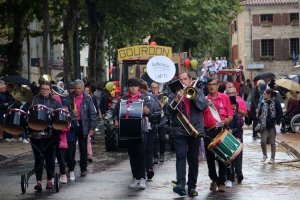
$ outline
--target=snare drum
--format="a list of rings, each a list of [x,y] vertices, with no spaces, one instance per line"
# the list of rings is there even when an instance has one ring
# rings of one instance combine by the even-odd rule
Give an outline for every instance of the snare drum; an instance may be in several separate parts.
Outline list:
[[[6,115],[5,113],[5,121],[3,127],[4,131],[6,131],[6,132],[14,135],[18,135],[24,133],[24,128],[26,125],[26,120],[27,116],[26,112],[20,109],[10,109]]]
[[[28,127],[27,130],[27,135],[29,138],[40,139],[48,138],[52,137],[52,129],[51,127],[47,127],[45,130],[39,131],[34,130]]]
[[[62,130],[68,126],[68,118],[69,112],[64,109],[60,108],[58,109],[56,109],[51,112],[52,123],[52,127],[57,130]]]
[[[39,105],[34,105],[28,109],[29,119],[29,120],[28,124],[31,129],[36,130],[43,130],[47,128],[49,124],[49,119],[50,109],[44,105],[38,104]]]
[[[243,144],[232,135],[229,131],[225,129],[215,137],[211,143],[209,144],[208,149],[214,153],[220,161],[221,161],[227,166],[237,157],[242,150],[243,148]]]

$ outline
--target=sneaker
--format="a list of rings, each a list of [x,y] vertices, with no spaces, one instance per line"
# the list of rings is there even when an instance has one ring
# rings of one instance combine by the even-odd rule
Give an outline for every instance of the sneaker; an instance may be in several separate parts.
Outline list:
[[[87,158],[87,160],[90,164],[91,163],[93,162],[92,159],[92,158]]]
[[[158,164],[158,158],[154,158],[154,164]]]
[[[225,186],[221,184],[221,185],[218,186],[218,192],[225,192],[226,190]]]
[[[146,180],[143,178],[141,178],[139,182],[139,185],[140,189],[144,189],[142,190],[146,189]]]
[[[229,180],[228,179],[225,183],[226,188],[232,188],[232,182]]]
[[[198,192],[194,189],[190,189],[189,191],[188,189],[188,195],[192,197],[194,196],[198,196]]]
[[[261,160],[261,162],[265,162],[268,157],[267,156],[263,156]]]
[[[19,137],[19,142],[22,142],[23,140],[23,138],[21,137]]]
[[[42,191],[42,186],[40,181],[38,183],[37,181],[37,185],[33,188],[37,191],[40,192]]]
[[[238,183],[241,183],[243,179],[243,174],[239,174],[237,177],[238,181]]]
[[[11,140],[10,138],[10,142],[16,142],[17,140],[16,141],[13,137]]]
[[[4,140],[4,141],[9,142],[11,142],[11,139],[7,138],[5,139]]]
[[[23,138],[23,143],[27,144],[28,142],[29,144],[28,140],[24,139]]]
[[[210,189],[211,190],[215,191],[217,189],[217,185],[216,181],[212,181],[214,182],[211,182]]]
[[[160,162],[164,162],[164,155],[162,153],[160,156],[160,161],[159,159]]]
[[[174,185],[173,188],[173,192],[174,192],[180,195],[181,196],[187,195],[186,194],[186,192],[184,188],[179,185]]]
[[[67,177],[64,173],[64,175],[60,175],[60,181],[62,184],[66,184],[67,182]]]
[[[82,177],[87,175],[87,171],[86,170],[82,170],[84,171],[81,171],[81,175]]]
[[[137,188],[140,182],[140,180],[138,180],[135,178],[133,178],[131,184],[130,183],[129,188]]]
[[[149,180],[153,178],[154,174],[154,170],[152,169],[148,169],[147,174],[147,179],[149,179]]]
[[[268,163],[269,164],[275,164],[275,160],[272,158],[271,158]]]
[[[47,180],[46,190],[47,189],[52,189],[53,188],[52,185],[52,180]]]
[[[70,176],[70,180],[73,181],[75,180],[75,176],[74,171],[71,171],[69,172]]]

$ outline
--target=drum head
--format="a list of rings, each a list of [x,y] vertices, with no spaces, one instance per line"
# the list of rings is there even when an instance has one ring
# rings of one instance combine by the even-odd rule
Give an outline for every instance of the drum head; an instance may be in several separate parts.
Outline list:
[[[32,120],[28,122],[29,127],[34,130],[43,130],[47,128],[48,126],[48,122],[47,122],[43,120],[35,119],[36,120]]]
[[[7,125],[3,125],[3,128],[5,132],[15,135],[18,135],[24,133],[25,130],[22,126],[13,124],[5,124]]]
[[[68,122],[66,121],[59,120],[57,121],[56,121],[52,123],[52,127],[57,130],[62,130],[68,126]]]

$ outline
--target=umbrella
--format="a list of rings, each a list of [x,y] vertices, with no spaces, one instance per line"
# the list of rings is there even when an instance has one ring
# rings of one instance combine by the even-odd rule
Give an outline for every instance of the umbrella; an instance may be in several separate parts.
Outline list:
[[[284,78],[290,80],[291,80],[297,83],[300,83],[300,76],[298,75],[290,75]]]
[[[283,87],[289,90],[296,91],[300,91],[300,85],[294,81],[286,79],[278,79],[280,80],[276,80],[276,84],[279,86]]]
[[[56,77],[64,77],[65,73],[63,72],[61,72],[57,74]]]
[[[29,85],[31,84],[28,80],[18,75],[12,75],[10,76],[4,76],[2,79],[3,81],[8,82],[14,83],[16,84]]]
[[[257,81],[261,79],[270,78],[276,76],[271,72],[264,72],[256,76],[253,80],[254,81],[252,82]]]

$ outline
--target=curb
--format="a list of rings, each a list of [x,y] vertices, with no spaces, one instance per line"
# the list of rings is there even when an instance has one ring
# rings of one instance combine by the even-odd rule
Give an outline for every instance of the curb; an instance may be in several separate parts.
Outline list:
[[[30,150],[23,152],[19,154],[17,154],[13,156],[8,157],[1,155],[0,156],[0,163],[4,162],[8,160],[10,160],[16,157],[27,153],[32,151],[33,150]]]
[[[287,149],[289,149],[292,154],[296,156],[296,158],[300,158],[300,149],[297,148],[292,146],[292,145],[287,144],[289,143],[282,142],[278,140],[277,142],[281,145]]]

